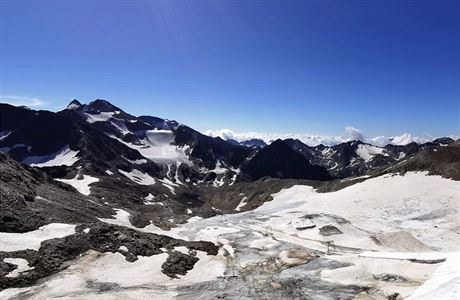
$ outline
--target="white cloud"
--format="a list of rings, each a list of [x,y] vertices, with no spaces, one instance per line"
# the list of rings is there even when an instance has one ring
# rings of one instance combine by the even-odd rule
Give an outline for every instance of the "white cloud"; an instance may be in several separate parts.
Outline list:
[[[12,95],[0,95],[0,102],[5,103],[6,103],[17,106],[26,106],[32,108],[38,107],[42,107],[47,103],[41,99],[33,97],[20,96]]]
[[[409,133],[405,133],[395,136],[382,136],[368,137],[359,130],[351,126],[345,126],[345,134],[341,136],[315,135],[311,134],[289,133],[278,133],[256,132],[236,132],[230,129],[209,130],[205,131],[205,134],[213,137],[220,137],[226,140],[233,139],[240,142],[255,138],[264,140],[268,144],[277,139],[285,139],[290,138],[297,139],[310,146],[322,144],[330,146],[352,140],[360,140],[364,142],[379,146],[383,146],[388,144],[401,145],[405,145],[412,142],[423,143],[434,140],[436,137],[430,135],[420,136],[413,136]],[[455,139],[460,138],[457,136],[449,136]]]
[[[359,140],[363,141],[365,140],[364,136],[361,131],[357,129],[352,126],[349,125],[345,127],[345,132],[350,136],[352,140]]]
[[[365,140],[369,143],[377,145],[382,146],[389,144],[398,145],[406,145],[412,142],[415,142],[420,144],[432,141],[440,136],[436,137],[431,135],[417,136],[413,136],[409,133],[404,133],[397,136],[388,136],[390,137],[382,136],[372,137]],[[459,136],[453,135],[446,135],[454,139],[454,140],[459,138]]]
[[[225,140],[232,139],[240,142],[245,141],[251,139],[263,139],[266,143],[270,143],[277,139],[286,139],[291,138],[300,140],[304,143],[311,146],[318,145],[318,144],[333,145],[350,139],[344,137],[330,136],[314,135],[310,134],[288,133],[278,133],[256,132],[236,132],[230,129],[220,129],[218,130],[209,130],[205,131],[205,134],[214,137],[220,137]]]

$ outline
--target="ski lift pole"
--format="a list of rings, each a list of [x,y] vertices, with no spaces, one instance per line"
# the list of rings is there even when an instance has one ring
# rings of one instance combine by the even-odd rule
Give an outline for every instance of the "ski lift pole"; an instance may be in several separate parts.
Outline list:
[[[334,252],[336,251],[336,247],[334,241],[332,240],[328,240],[327,242],[326,240],[327,250],[327,255],[330,255],[331,253],[332,248]]]

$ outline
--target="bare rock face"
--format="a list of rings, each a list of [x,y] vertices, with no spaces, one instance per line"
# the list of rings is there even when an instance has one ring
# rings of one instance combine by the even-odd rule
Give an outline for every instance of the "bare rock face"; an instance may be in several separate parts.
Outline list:
[[[70,187],[55,181],[44,173],[37,169],[19,163],[12,159],[7,155],[0,153],[0,232],[25,232],[34,230],[44,225],[55,222],[69,223],[93,222],[97,221],[97,217],[110,217],[114,212],[110,207],[98,205],[93,201],[88,200],[88,198],[76,192]]]
[[[403,297],[398,293],[396,292],[392,294],[387,297],[388,299],[389,300],[403,300]]]
[[[330,180],[331,177],[327,170],[323,167],[311,164],[305,157],[295,151],[287,144],[281,140],[277,140],[259,151],[244,164],[242,169],[244,176],[251,180],[255,180],[267,176],[274,178],[289,179],[289,178],[296,179],[326,180]]]
[[[171,251],[166,261],[162,265],[162,272],[168,276],[172,278],[178,278],[177,275],[185,275],[189,270],[193,269],[194,265],[199,260],[197,257],[189,255],[176,251]]]
[[[3,261],[4,260],[0,261],[0,277],[3,277],[12,271],[18,268],[17,267],[17,266],[13,264],[5,262]]]
[[[417,152],[403,161],[395,165],[388,168],[385,172],[399,172],[403,173],[411,171],[427,171],[432,175],[440,175],[447,179],[460,180],[460,140],[447,144],[442,144],[443,146],[428,148]]]

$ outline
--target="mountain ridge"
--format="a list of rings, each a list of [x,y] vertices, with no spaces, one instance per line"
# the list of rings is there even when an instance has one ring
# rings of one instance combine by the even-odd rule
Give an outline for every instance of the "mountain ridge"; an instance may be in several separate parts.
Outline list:
[[[154,177],[175,172],[170,180],[189,180],[195,183],[203,181],[218,184],[231,184],[232,180],[251,180],[255,175],[245,174],[241,167],[249,165],[248,159],[257,159],[257,153],[268,147],[262,140],[253,139],[244,142],[226,141],[218,137],[210,137],[176,121],[150,116],[133,116],[106,100],[98,99],[84,105],[74,98],[65,109],[58,112],[38,111],[2,104],[0,111],[3,120],[0,132],[4,133],[0,141],[0,150],[9,154],[18,161],[30,161],[29,157],[52,155],[67,145],[73,151],[79,151],[82,160],[90,164],[110,166],[117,160],[123,170],[139,169],[143,172],[146,168],[134,163],[129,166],[129,161],[150,161],[155,170]],[[451,138],[441,138],[425,144],[411,143],[403,146],[389,144],[382,147],[359,141],[350,141],[331,146],[319,145],[312,147],[294,139],[284,139],[287,145],[307,159],[308,163],[325,168],[332,175],[316,177],[308,172],[295,175],[306,179],[321,178],[345,178],[351,176],[360,176],[375,168],[388,167],[404,157],[426,148],[430,148],[453,142]],[[286,169],[273,172],[267,170],[263,176],[285,177],[288,173]],[[176,171],[181,168],[181,175]],[[279,164],[279,168],[287,167]]]

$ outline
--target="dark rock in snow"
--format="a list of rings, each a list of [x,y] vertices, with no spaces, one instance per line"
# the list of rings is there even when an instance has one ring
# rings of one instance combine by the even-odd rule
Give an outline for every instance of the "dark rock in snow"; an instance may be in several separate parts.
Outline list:
[[[342,234],[344,233],[341,231],[336,227],[332,225],[326,225],[320,228],[319,229],[319,233],[324,236],[328,236]]]
[[[401,276],[393,274],[381,273],[383,274],[378,274],[372,275],[374,279],[387,282],[401,282],[401,283],[409,281],[407,279]]]
[[[125,256],[126,260],[130,262],[137,260],[137,256],[151,256],[163,253],[162,248],[169,248],[179,246],[190,247],[190,250],[198,250],[205,251],[210,255],[217,254],[218,247],[210,242],[193,242],[178,240],[165,236],[150,233],[146,233],[120,226],[102,223],[80,224],[76,229],[76,233],[66,237],[47,240],[42,243],[39,250],[25,250],[9,252],[0,252],[0,261],[8,257],[26,259],[33,269],[16,277],[0,277],[0,289],[27,286],[35,282],[39,279],[65,269],[69,262],[89,250],[93,250],[101,253],[110,252],[118,252]],[[175,278],[177,274],[184,275],[190,270],[199,259],[193,256],[174,251],[173,250],[163,268],[166,275]],[[7,265],[0,265],[0,271],[5,272],[12,268]],[[128,252],[120,249],[121,246],[127,247]]]
[[[171,251],[166,261],[162,265],[162,272],[170,277],[174,278],[178,278],[177,275],[186,275],[187,271],[192,270],[195,264],[199,259],[196,257],[189,255],[176,251]]]

